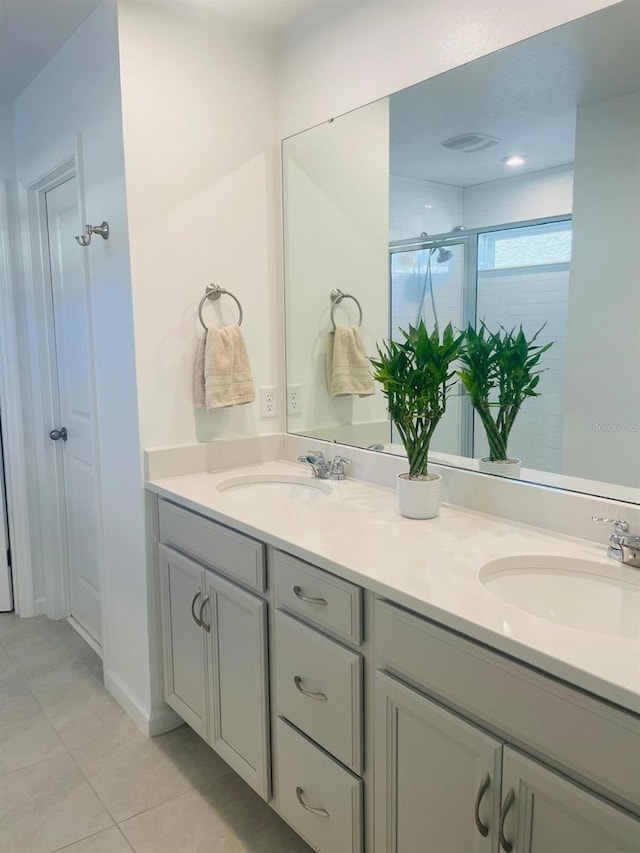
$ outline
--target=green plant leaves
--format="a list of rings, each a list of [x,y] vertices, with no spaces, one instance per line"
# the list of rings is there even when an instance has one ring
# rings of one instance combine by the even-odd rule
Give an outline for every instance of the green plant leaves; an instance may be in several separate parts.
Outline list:
[[[455,383],[453,362],[459,357],[465,334],[455,332],[451,324],[446,325],[441,338],[437,326],[430,334],[422,320],[416,327],[409,325],[408,330],[402,330],[404,342],[388,341],[377,347],[378,358],[371,359],[374,379],[380,383],[388,404],[389,413],[401,437],[408,457],[410,478],[427,475],[428,452],[432,436],[445,411],[448,394]]]
[[[503,326],[496,332],[490,332],[483,321],[478,332],[470,325],[466,332],[466,343],[460,354],[461,368],[458,374],[485,429],[490,448],[490,460],[507,459],[507,443],[516,418],[525,399],[540,395],[536,390],[543,370],[539,366],[542,355],[552,346],[553,342],[542,345],[535,344],[546,323],[528,340],[521,326],[508,332]]]
[[[380,383],[388,404],[388,410],[407,452],[410,478],[427,475],[428,451],[433,434],[445,411],[449,394],[458,375],[470,397],[471,403],[483,423],[489,444],[491,461],[507,459],[507,443],[516,418],[525,399],[539,396],[538,386],[543,369],[539,367],[542,356],[554,343],[536,344],[544,325],[528,340],[521,326],[508,331],[502,327],[496,332],[491,332],[483,322],[477,330],[470,325],[464,333],[457,332],[449,323],[441,335],[437,326],[429,333],[422,319],[418,325],[402,331],[404,342],[388,341],[377,347],[378,358],[371,358],[374,379]],[[461,365],[457,372],[454,364],[458,359]]]

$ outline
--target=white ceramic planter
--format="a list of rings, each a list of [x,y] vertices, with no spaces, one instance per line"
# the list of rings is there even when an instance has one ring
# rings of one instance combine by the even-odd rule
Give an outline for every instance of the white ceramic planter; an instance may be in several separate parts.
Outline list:
[[[424,480],[410,480],[407,475],[397,475],[397,484],[398,505],[400,514],[406,517],[416,519],[427,519],[436,517],[439,512],[441,500],[441,491],[442,477],[437,474],[433,474]]]
[[[512,458],[505,460],[492,461],[487,457],[479,459],[479,472],[488,473],[500,476],[514,478],[519,478],[521,474],[521,460]]]

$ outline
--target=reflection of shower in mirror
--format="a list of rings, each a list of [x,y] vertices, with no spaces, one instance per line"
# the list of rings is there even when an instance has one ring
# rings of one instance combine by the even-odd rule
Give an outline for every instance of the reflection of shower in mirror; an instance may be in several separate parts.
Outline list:
[[[428,287],[434,318],[434,327],[439,329],[439,324],[433,289],[431,265],[432,257],[437,247],[432,247],[429,251],[428,260],[424,278],[422,292],[415,324],[418,325],[421,319],[425,319],[423,314],[427,289]],[[437,250],[436,263],[440,264],[448,262],[453,257],[453,253],[441,245]]]

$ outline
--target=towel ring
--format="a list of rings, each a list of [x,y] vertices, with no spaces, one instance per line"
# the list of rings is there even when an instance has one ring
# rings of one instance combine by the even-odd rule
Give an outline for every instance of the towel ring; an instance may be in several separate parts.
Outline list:
[[[358,326],[362,327],[363,317],[363,311],[360,303],[356,297],[350,293],[346,293],[337,288],[331,291],[330,298],[333,304],[331,310],[330,317],[333,328],[335,331],[336,325],[334,315],[335,310],[341,301],[348,298],[353,300],[356,304],[358,308],[359,314]]]
[[[229,296],[233,299],[237,306],[239,311],[238,326],[242,325],[243,317],[243,310],[240,302],[234,294],[218,285],[210,284],[206,286],[206,291],[199,304],[198,309],[198,317],[205,331],[208,329],[203,317],[203,309],[205,302],[209,299],[216,301],[224,294]]]

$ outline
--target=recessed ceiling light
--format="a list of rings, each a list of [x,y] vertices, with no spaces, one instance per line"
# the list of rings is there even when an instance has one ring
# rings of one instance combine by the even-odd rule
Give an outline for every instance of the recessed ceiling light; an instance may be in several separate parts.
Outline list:
[[[502,162],[506,165],[510,167],[516,167],[524,165],[526,160],[526,156],[521,154],[512,154],[502,158]]]

